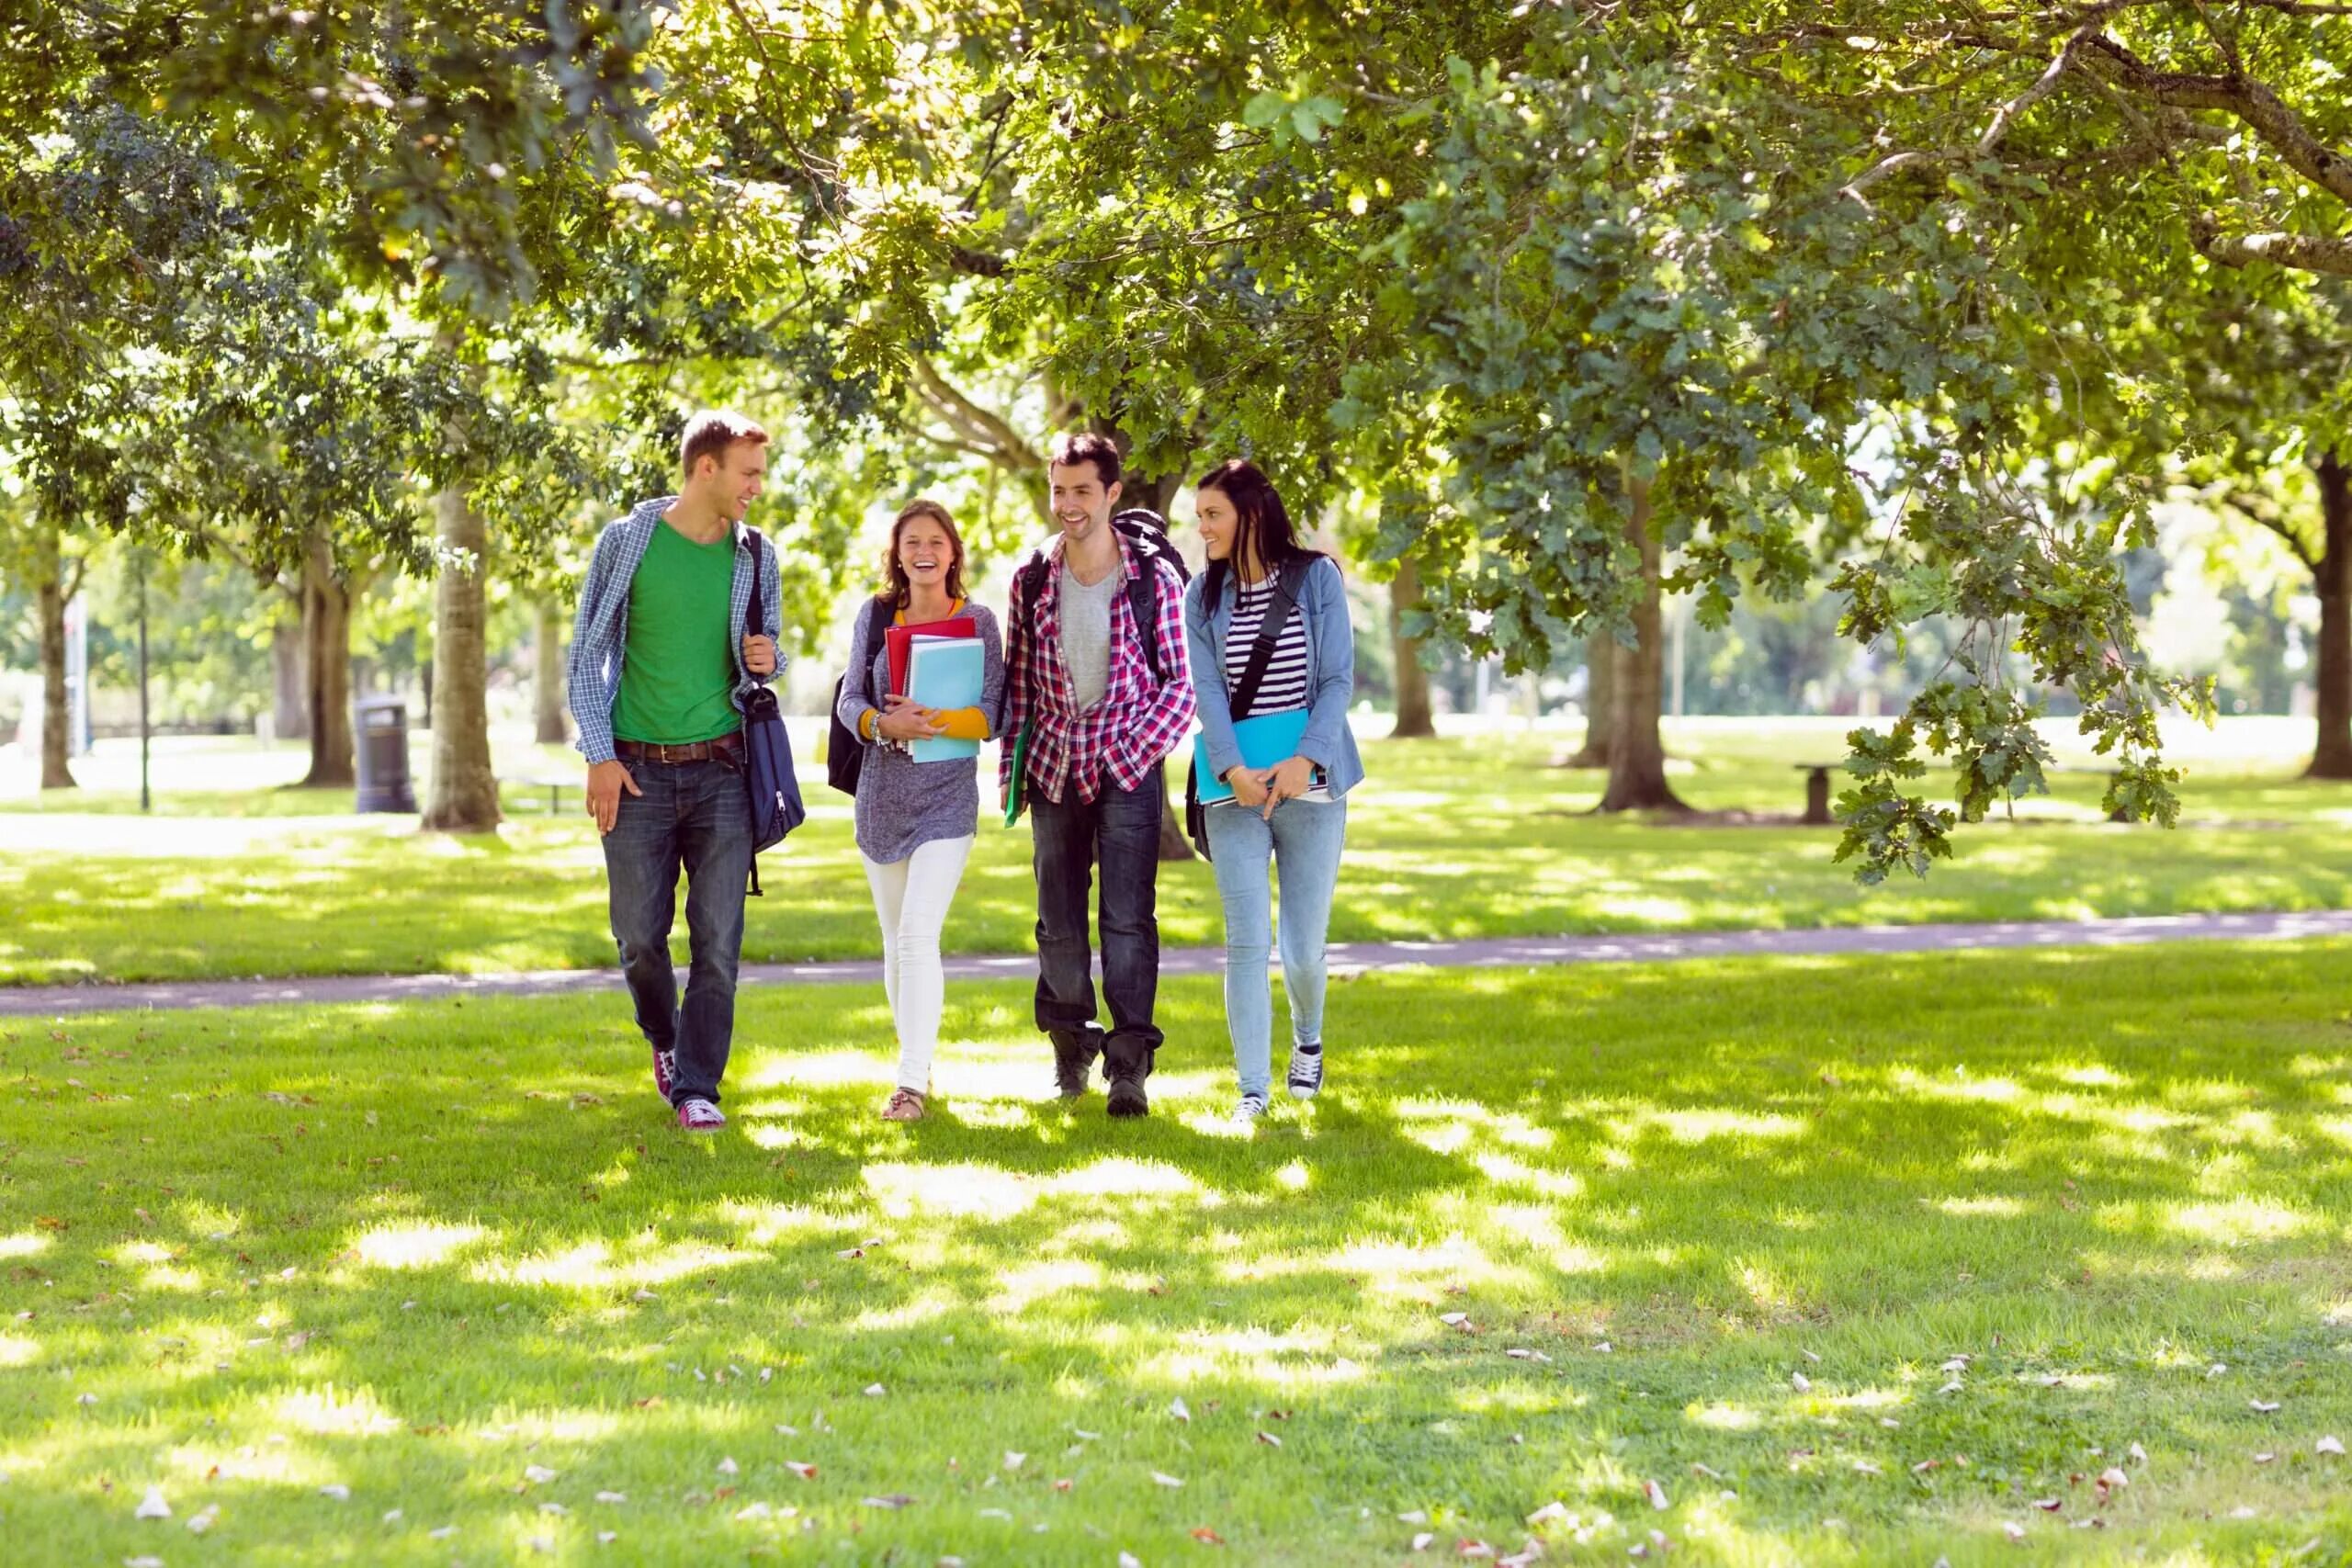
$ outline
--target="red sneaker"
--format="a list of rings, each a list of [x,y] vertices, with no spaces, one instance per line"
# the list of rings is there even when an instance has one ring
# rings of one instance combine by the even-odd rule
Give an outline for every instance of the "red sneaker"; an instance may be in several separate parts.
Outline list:
[[[657,1091],[666,1105],[671,1102],[675,1081],[675,1051],[654,1048],[652,1052],[653,1074]]]
[[[714,1132],[726,1126],[726,1119],[716,1104],[706,1099],[690,1098],[678,1107],[678,1123],[683,1130],[693,1132]]]

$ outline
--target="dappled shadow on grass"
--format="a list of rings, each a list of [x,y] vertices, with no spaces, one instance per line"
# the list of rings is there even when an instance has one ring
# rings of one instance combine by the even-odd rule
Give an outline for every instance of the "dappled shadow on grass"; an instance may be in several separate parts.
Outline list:
[[[1402,1510],[1516,1545],[1519,1517],[1551,1497],[1621,1518],[1595,1538],[1612,1556],[1645,1539],[1641,1481],[1663,1477],[1679,1506],[1658,1523],[1730,1547],[1748,1537],[1830,1560],[1917,1529],[1989,1540],[2024,1486],[2064,1489],[2088,1448],[2140,1441],[2157,1458],[2149,1482],[2101,1515],[2137,1541],[2222,1527],[2245,1544],[2306,1526],[2312,1497],[2245,1458],[2275,1433],[2250,1392],[2342,1421],[2352,1160],[2352,1033],[2329,987],[2352,948],[1939,957],[1364,978],[1334,986],[1331,1094],[1243,1139],[1216,1119],[1229,1089],[1214,982],[1170,984],[1157,1118],[1132,1127],[1052,1102],[1022,986],[954,988],[933,1120],[908,1129],[875,1118],[890,1076],[878,998],[845,989],[746,994],[727,1135],[691,1142],[664,1124],[622,1009],[611,1000],[493,1001],[103,1021],[0,1041],[17,1088],[4,1114],[12,1203],[0,1264],[32,1314],[0,1337],[0,1391],[22,1415],[0,1455],[26,1529],[99,1529],[118,1558],[148,1541],[127,1514],[145,1483],[224,1509],[217,1544],[242,1561],[302,1561],[331,1542],[409,1555],[444,1521],[470,1553],[582,1549],[600,1525],[657,1559],[759,1545],[1069,1561],[1182,1551],[1204,1524],[1261,1562],[1396,1553]],[[2244,1527],[2194,1517],[2243,1483],[2277,1501]],[[789,1521],[734,1518],[751,1502],[801,1510]]]

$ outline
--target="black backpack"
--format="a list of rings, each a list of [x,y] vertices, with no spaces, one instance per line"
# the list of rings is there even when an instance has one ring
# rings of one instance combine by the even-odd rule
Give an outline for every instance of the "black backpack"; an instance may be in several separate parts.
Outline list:
[[[1167,679],[1157,637],[1159,574],[1155,564],[1164,559],[1173,567],[1181,582],[1190,582],[1190,570],[1169,538],[1166,519],[1148,508],[1128,508],[1113,514],[1111,525],[1138,557],[1142,569],[1127,584],[1127,601],[1142,642],[1147,663],[1156,682]],[[1034,629],[1035,611],[1050,562],[1045,546],[1032,549],[1016,570],[1012,595],[1008,668],[1019,659]]]

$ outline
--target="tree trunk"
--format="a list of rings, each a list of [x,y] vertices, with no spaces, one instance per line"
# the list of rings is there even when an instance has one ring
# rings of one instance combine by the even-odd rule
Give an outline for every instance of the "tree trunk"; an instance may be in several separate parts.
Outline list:
[[[2313,756],[2304,776],[2324,779],[2352,779],[2352,469],[2332,452],[2314,465],[2323,503],[2324,536],[2315,582],[2321,613],[2315,663],[2316,689],[2316,734]]]
[[[561,744],[568,739],[566,728],[566,680],[562,605],[551,599],[539,604],[534,642],[534,693],[536,714],[536,740],[541,744]]]
[[[1627,654],[1606,631],[1597,631],[1587,639],[1585,654],[1588,678],[1586,699],[1587,728],[1583,746],[1562,765],[1572,768],[1606,768],[1610,765],[1615,710],[1615,694],[1619,664]]]
[[[306,541],[301,569],[303,663],[308,675],[306,728],[311,752],[310,766],[300,787],[344,788],[356,784],[351,704],[349,637],[351,599],[350,584],[336,576],[333,547],[324,533],[312,533]]]
[[[273,690],[272,694],[272,724],[277,739],[306,739],[309,735],[308,684],[305,664],[308,634],[298,609],[295,620],[278,622],[272,634]]]
[[[1390,739],[1434,738],[1435,733],[1427,671],[1420,663],[1420,640],[1408,637],[1403,630],[1405,615],[1419,608],[1422,599],[1417,562],[1408,555],[1399,558],[1390,587],[1389,621],[1395,677],[1396,718]]]
[[[502,818],[488,737],[486,693],[486,527],[480,514],[468,503],[463,478],[452,479],[437,495],[438,537],[443,561],[436,579],[435,647],[432,677],[432,763],[429,800],[420,826],[428,830],[488,833]]]
[[[1659,722],[1664,654],[1660,607],[1660,553],[1650,522],[1650,482],[1628,477],[1626,481],[1627,535],[1638,552],[1644,588],[1633,616],[1638,642],[1633,649],[1617,649],[1609,777],[1600,810],[1657,809],[1688,810],[1668,785]]]
[[[65,613],[68,596],[63,578],[60,530],[45,518],[37,524],[34,562],[40,625],[40,652],[42,676],[41,789],[46,790],[78,787],[69,767],[70,714],[67,699]]]

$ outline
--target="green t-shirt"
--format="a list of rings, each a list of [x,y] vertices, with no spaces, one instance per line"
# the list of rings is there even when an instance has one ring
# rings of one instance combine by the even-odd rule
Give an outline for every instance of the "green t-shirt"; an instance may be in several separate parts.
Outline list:
[[[616,738],[652,743],[685,744],[737,732],[742,721],[731,700],[736,670],[729,643],[730,594],[736,548],[731,533],[710,545],[695,544],[665,521],[657,527],[630,584],[627,631],[620,682],[612,717]]]

